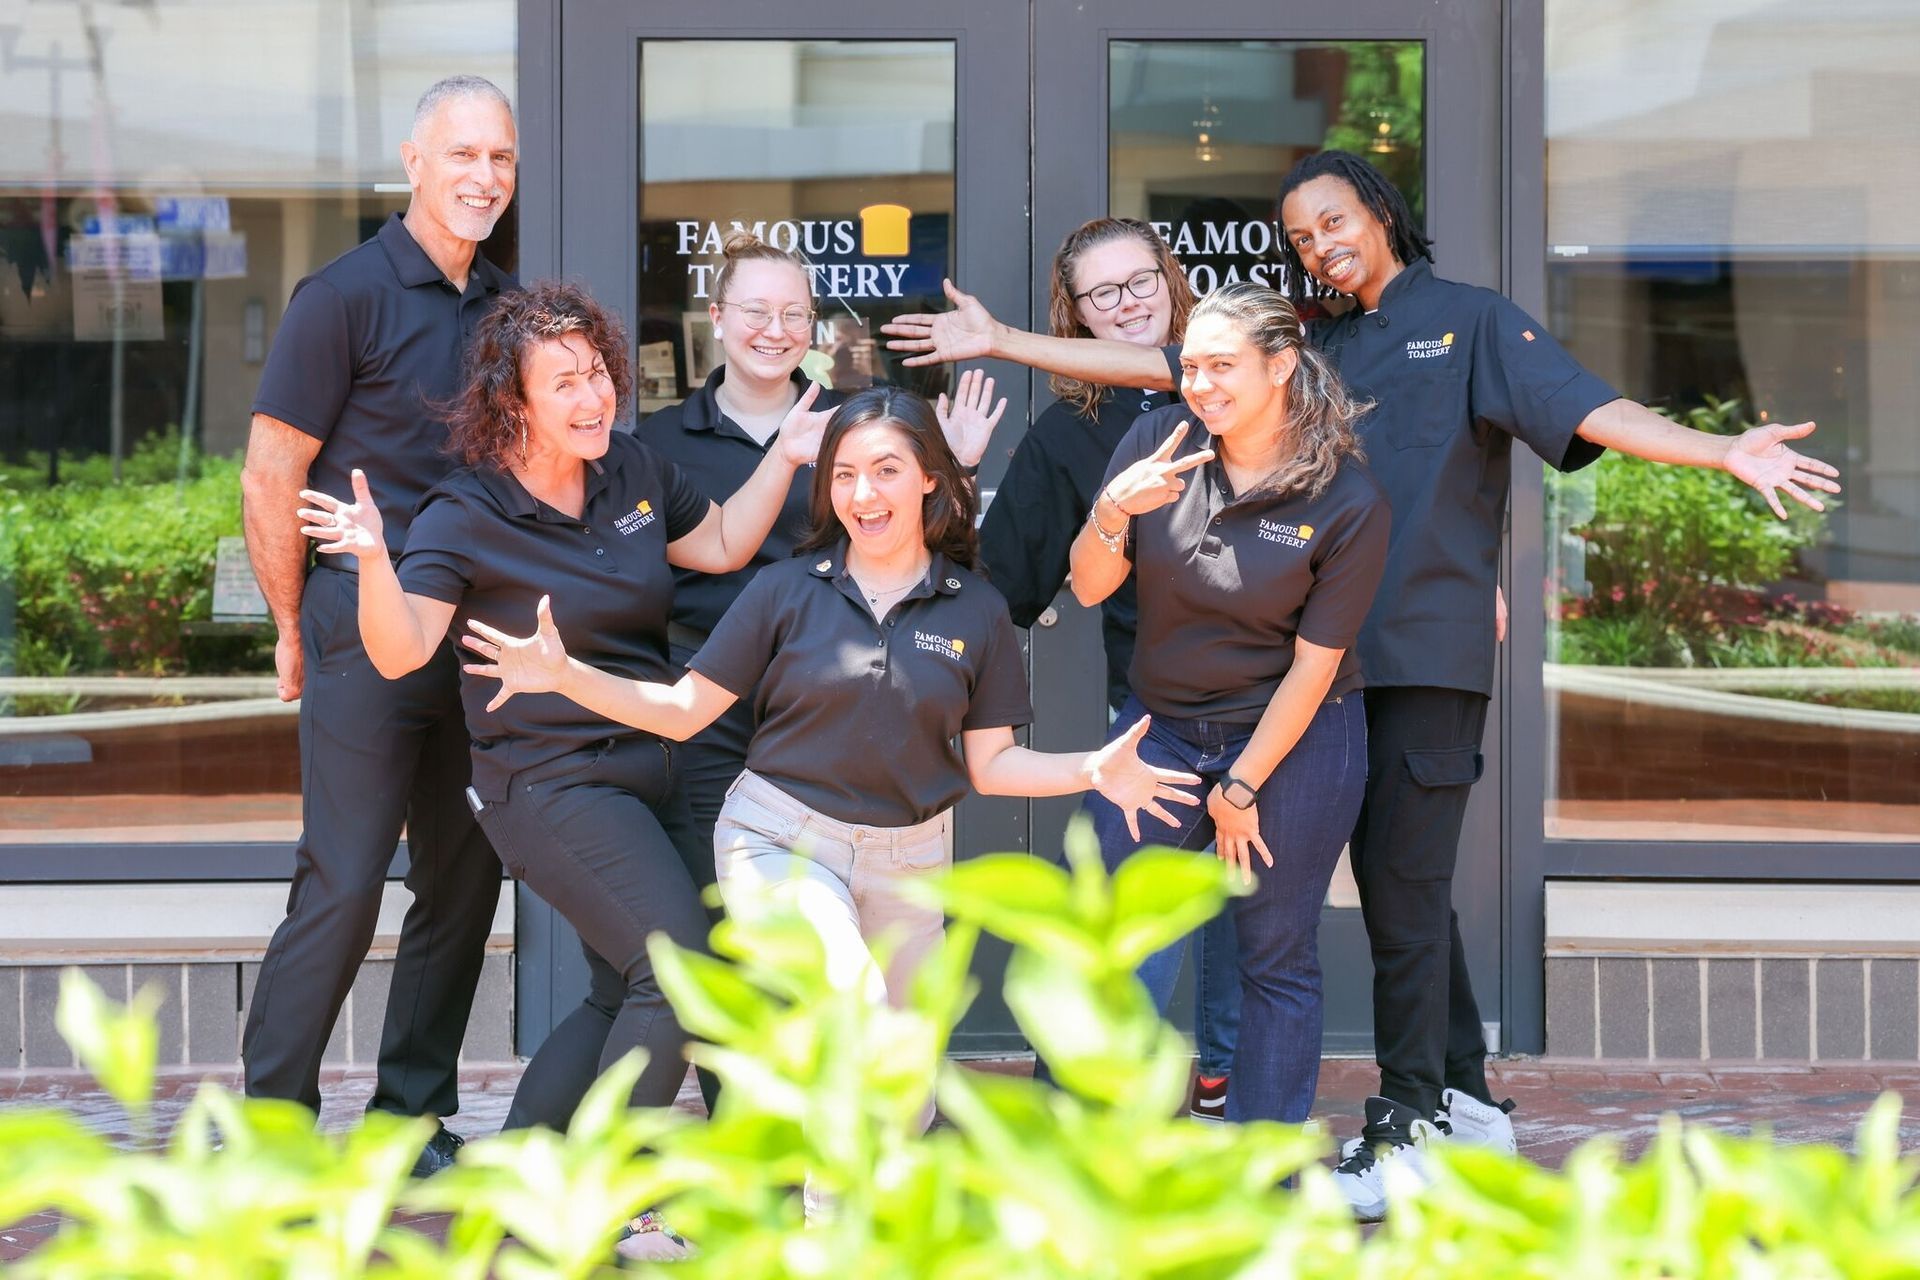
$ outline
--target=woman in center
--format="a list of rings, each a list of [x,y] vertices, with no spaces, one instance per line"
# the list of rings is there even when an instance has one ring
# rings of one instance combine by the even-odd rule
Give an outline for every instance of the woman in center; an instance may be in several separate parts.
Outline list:
[[[743,771],[729,789],[715,832],[716,867],[723,899],[788,885],[823,938],[835,982],[901,1004],[915,971],[942,933],[942,914],[902,892],[904,884],[950,864],[950,810],[971,785],[984,794],[1043,796],[1097,789],[1117,823],[1137,832],[1143,810],[1164,833],[1176,829],[1166,802],[1197,806],[1195,773],[1143,765],[1136,747],[1150,726],[1141,718],[1100,749],[1084,753],[1041,753],[1015,745],[1013,729],[1031,720],[1020,647],[1003,598],[974,570],[976,496],[927,401],[902,389],[878,387],[851,395],[828,422],[810,495],[811,530],[795,558],[762,568],[722,617],[675,685],[632,680],[568,659],[548,603],[541,601],[535,635],[516,639],[476,621],[465,643],[484,659],[465,670],[503,681],[499,701],[519,692],[556,691],[609,719],[680,741],[698,732],[744,695],[753,697],[757,723]],[[871,943],[887,936],[885,970],[875,963]]]
[[[1141,415],[1119,446],[1072,552],[1072,586],[1082,603],[1097,604],[1133,573],[1138,585],[1138,628],[1122,725],[1153,720],[1137,751],[1147,765],[1193,771],[1212,783],[1205,805],[1169,843],[1199,851],[1208,841],[1253,889],[1230,906],[1239,944],[1243,1012],[1225,1108],[1228,1119],[1303,1122],[1313,1103],[1320,1058],[1323,1005],[1316,930],[1328,883],[1361,804],[1366,774],[1366,730],[1355,642],[1383,571],[1389,532],[1388,502],[1365,468],[1353,425],[1361,412],[1322,356],[1305,346],[1299,318],[1282,295],[1260,286],[1234,283],[1202,299],[1190,316],[1180,357],[1182,404]],[[1143,844],[1136,824],[1101,798],[1088,797],[1104,857],[1111,867]],[[1176,946],[1147,959],[1139,974],[1165,1010],[1181,958]],[[1195,418],[1210,432],[1211,447],[1175,457]]]

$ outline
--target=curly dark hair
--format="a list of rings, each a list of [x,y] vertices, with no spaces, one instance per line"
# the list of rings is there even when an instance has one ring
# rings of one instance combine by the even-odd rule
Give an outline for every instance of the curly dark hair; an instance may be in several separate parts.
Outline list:
[[[447,450],[469,465],[489,465],[505,472],[523,452],[524,371],[532,352],[542,344],[573,334],[583,335],[601,358],[616,390],[616,418],[629,406],[633,385],[627,333],[618,317],[594,301],[584,288],[568,281],[537,281],[520,291],[503,293],[490,305],[467,345],[462,389],[442,408],[450,427]]]
[[[935,481],[935,488],[924,496],[922,510],[924,546],[971,570],[978,561],[978,500],[973,484],[947,442],[932,407],[922,396],[895,386],[881,385],[855,392],[835,410],[823,434],[811,488],[809,533],[796,549],[796,555],[838,546],[848,536],[833,507],[832,476],[840,443],[851,430],[880,421],[899,429],[922,470]]]

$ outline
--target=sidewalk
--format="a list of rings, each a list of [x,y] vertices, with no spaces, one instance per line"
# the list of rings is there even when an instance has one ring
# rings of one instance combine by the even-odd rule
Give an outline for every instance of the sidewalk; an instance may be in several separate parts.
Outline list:
[[[1592,1137],[1612,1133],[1630,1154],[1646,1146],[1667,1111],[1737,1134],[1768,1126],[1781,1141],[1851,1144],[1854,1128],[1879,1093],[1891,1089],[1907,1097],[1901,1129],[1903,1147],[1920,1150],[1920,1064],[1812,1067],[1778,1064],[1706,1068],[1698,1062],[1626,1066],[1540,1059],[1514,1059],[1491,1064],[1495,1097],[1513,1097],[1521,1155],[1556,1168],[1576,1145]],[[90,1129],[125,1141],[128,1137],[123,1112],[83,1072],[0,1072],[0,1107],[57,1106],[81,1117]],[[493,1133],[504,1118],[522,1067],[510,1064],[470,1066],[462,1072],[460,1112],[447,1125],[467,1138]],[[1375,1085],[1375,1069],[1369,1061],[1329,1058],[1322,1069],[1317,1110],[1340,1139],[1357,1133],[1363,1100]],[[373,1086],[370,1070],[323,1072],[323,1127],[350,1126],[363,1108]],[[203,1076],[182,1070],[161,1077],[154,1111],[163,1133],[170,1130],[203,1077],[239,1088],[238,1072],[229,1070]],[[58,1225],[44,1216],[0,1229],[0,1265],[23,1256]],[[997,1059],[968,1064],[986,1070],[1025,1075],[1030,1060]],[[698,1115],[702,1107],[691,1079],[676,1104]]]

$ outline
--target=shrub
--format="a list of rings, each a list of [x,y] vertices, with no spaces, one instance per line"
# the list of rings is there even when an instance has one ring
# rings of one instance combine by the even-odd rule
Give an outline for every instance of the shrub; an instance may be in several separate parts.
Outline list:
[[[126,469],[130,478],[118,484],[80,479],[51,488],[0,489],[0,596],[13,595],[16,674],[29,675],[98,671],[162,673],[182,667],[181,622],[211,617],[211,590],[218,538],[241,532],[238,458],[195,457],[187,479],[133,479],[154,472],[172,437],[161,437],[159,445],[141,447]],[[177,440],[168,464],[178,466]]]
[[[806,922],[769,904],[715,930],[716,959],[654,942],[656,968],[684,1023],[709,1041],[696,1054],[727,1086],[712,1122],[621,1106],[639,1067],[631,1058],[598,1082],[564,1136],[537,1129],[469,1143],[454,1168],[421,1185],[405,1178],[429,1124],[371,1115],[351,1134],[315,1135],[307,1112],[203,1086],[166,1148],[117,1153],[59,1112],[0,1111],[0,1223],[46,1208],[68,1215],[68,1226],[18,1267],[22,1278],[97,1276],[584,1277],[606,1268],[615,1226],[640,1207],[659,1203],[702,1252],[661,1274],[751,1280],[930,1277],[946,1280],[1159,1280],[1554,1277],[1600,1280],[1909,1276],[1920,1272],[1920,1168],[1897,1152],[1898,1102],[1884,1098],[1864,1124],[1858,1156],[1819,1146],[1788,1148],[1669,1124],[1644,1158],[1629,1163],[1606,1141],[1585,1145],[1559,1173],[1482,1151],[1439,1149],[1435,1181],[1364,1241],[1320,1163],[1324,1143],[1285,1125],[1209,1125],[1175,1117],[1190,1061],[1184,1042],[1156,1017],[1132,967],[1221,907],[1227,876],[1208,857],[1148,850],[1108,878],[1084,822],[1070,832],[1068,871],[1013,854],[976,859],[954,870],[943,893],[955,924],[904,1010],[875,1009],[828,981],[819,940]],[[944,1059],[947,1037],[973,992],[968,961],[983,930],[1013,942],[1006,1001],[1067,1088],[973,1073]],[[109,1008],[76,972],[66,979],[62,1027],[107,1088],[142,1115],[156,1053],[150,1017]],[[392,1225],[395,1207],[452,1214],[444,1243]],[[796,1186],[808,1176],[831,1200],[826,1222],[804,1227]],[[918,1133],[929,1080],[952,1127]]]

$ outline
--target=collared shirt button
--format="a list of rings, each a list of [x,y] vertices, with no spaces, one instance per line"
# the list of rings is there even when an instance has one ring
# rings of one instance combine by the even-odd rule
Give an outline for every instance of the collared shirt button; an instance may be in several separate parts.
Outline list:
[[[604,556],[606,553],[604,547],[596,547],[595,552],[596,556]]]

